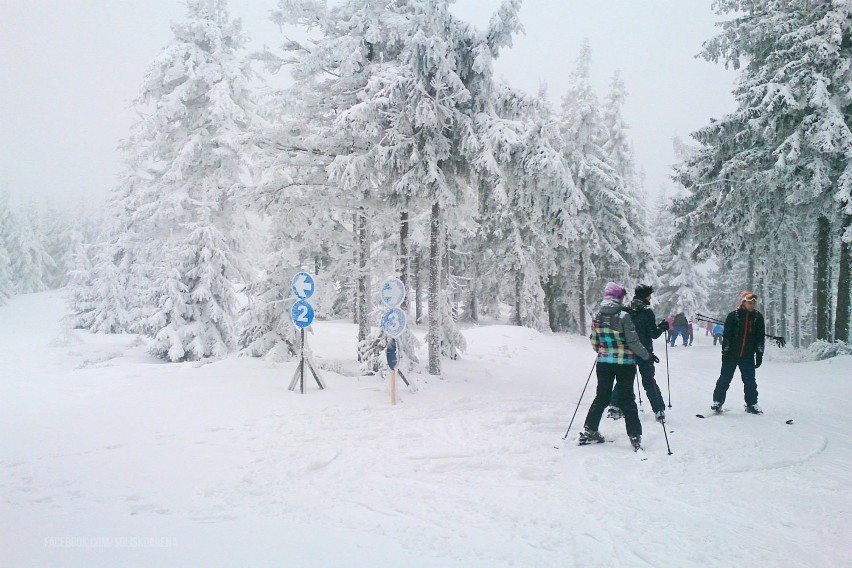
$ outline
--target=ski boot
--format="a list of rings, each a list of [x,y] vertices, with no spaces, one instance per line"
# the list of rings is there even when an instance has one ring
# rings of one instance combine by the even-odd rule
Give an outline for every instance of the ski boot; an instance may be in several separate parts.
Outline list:
[[[615,420],[619,420],[623,417],[623,413],[621,409],[615,406],[609,406],[607,410],[607,418]]]
[[[587,445],[593,443],[601,443],[605,442],[604,437],[596,430],[592,430],[587,427],[584,431],[580,433],[579,438],[579,445]]]
[[[711,405],[711,410],[717,414],[721,414],[722,412],[722,402],[714,401]]]
[[[630,441],[633,448],[635,452],[641,449],[641,436],[630,436]]]
[[[655,417],[656,421],[661,423],[665,423],[665,412],[663,410],[655,412]]]
[[[745,407],[745,411],[748,413],[759,415],[764,413],[763,412],[756,404],[754,405],[748,405],[748,403]]]

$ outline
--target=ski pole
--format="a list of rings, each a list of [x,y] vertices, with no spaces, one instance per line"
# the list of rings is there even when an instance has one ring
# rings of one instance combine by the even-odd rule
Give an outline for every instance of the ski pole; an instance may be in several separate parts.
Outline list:
[[[642,389],[640,379],[639,373],[637,373],[636,382],[640,408],[644,413],[644,409],[641,409],[641,408],[643,404],[641,394]]]
[[[670,375],[669,368],[668,345],[668,336],[670,332],[666,331],[665,353],[666,361],[667,379],[668,401],[668,408],[672,408],[671,401]]]
[[[665,419],[661,420],[661,424],[663,428],[666,442],[667,445],[668,455],[672,455],[672,452],[669,445],[669,441],[668,441],[666,428]]]
[[[596,358],[588,377],[575,410],[565,434],[565,436],[561,439],[565,440],[567,437],[571,427],[575,418],[583,397],[593,372],[596,366],[597,358]]]
[[[724,325],[723,321],[698,313],[696,316],[697,321],[702,322],[708,322],[717,324]],[[784,348],[786,344],[786,339],[782,336],[776,336],[768,334],[764,334],[766,337],[771,339],[776,342],[777,346],[780,348]]]

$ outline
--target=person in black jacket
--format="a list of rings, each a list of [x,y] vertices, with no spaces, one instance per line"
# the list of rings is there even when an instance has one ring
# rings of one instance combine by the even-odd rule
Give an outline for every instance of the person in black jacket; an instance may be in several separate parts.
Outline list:
[[[641,284],[635,288],[634,297],[628,308],[628,312],[631,316],[638,336],[641,343],[650,354],[650,358],[645,360],[637,358],[636,362],[641,378],[642,384],[657,420],[661,422],[665,421],[665,404],[660,390],[655,380],[655,362],[659,362],[659,358],[653,354],[653,340],[661,336],[668,328],[668,323],[664,320],[657,324],[654,312],[650,307],[651,297],[654,291],[652,286]],[[620,418],[622,414],[620,393],[617,389],[613,389],[607,416],[614,419]]]
[[[755,369],[761,366],[763,357],[765,340],[765,325],[763,316],[756,308],[757,296],[749,291],[741,293],[739,309],[729,313],[725,321],[722,342],[722,364],[720,376],[716,383],[711,409],[716,412],[720,412],[725,401],[727,391],[733,378],[735,370],[739,368],[744,387],[744,396],[747,412],[755,414],[763,414],[757,405],[758,394]]]

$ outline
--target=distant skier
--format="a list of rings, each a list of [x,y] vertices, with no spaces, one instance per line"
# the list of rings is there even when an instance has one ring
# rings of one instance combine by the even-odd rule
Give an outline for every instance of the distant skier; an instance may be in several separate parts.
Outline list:
[[[724,328],[722,324],[717,323],[712,327],[713,345],[717,345],[717,340],[721,346],[722,343]]]
[[[625,419],[627,433],[635,451],[640,448],[642,428],[639,418],[633,390],[633,383],[636,374],[635,357],[645,360],[651,359],[651,355],[642,344],[637,334],[632,319],[622,304],[626,294],[624,288],[612,281],[606,285],[600,308],[592,321],[591,344],[598,354],[596,363],[597,383],[596,395],[587,414],[584,431],[580,433],[579,440],[581,445],[594,442],[599,443],[605,441],[598,429],[604,411],[610,401],[614,381],[618,390]]]
[[[674,317],[673,324],[673,332],[670,337],[670,345],[675,346],[676,339],[681,335],[683,342],[683,346],[688,346],[688,325],[689,323],[686,316],[682,311]]]
[[[711,409],[716,412],[720,412],[735,371],[738,367],[744,386],[744,396],[747,413],[762,414],[761,409],[757,406],[758,394],[755,369],[761,367],[764,351],[765,335],[765,327],[763,315],[755,309],[757,296],[750,291],[742,292],[738,309],[729,313],[725,321],[722,342],[722,364],[720,376],[716,383]]]
[[[688,344],[690,346],[692,346],[694,338],[694,326],[692,321],[690,317],[687,324]]]
[[[628,309],[633,321],[639,339],[652,358],[648,360],[637,360],[636,364],[642,379],[642,384],[657,420],[661,422],[665,420],[665,404],[660,390],[655,380],[655,363],[659,363],[659,358],[653,352],[653,341],[669,329],[668,323],[664,320],[657,324],[655,322],[655,315],[650,306],[653,287],[648,285],[640,284],[635,288],[634,297],[630,304]],[[608,417],[615,419],[621,418],[622,414],[619,392],[616,387],[612,392]]]

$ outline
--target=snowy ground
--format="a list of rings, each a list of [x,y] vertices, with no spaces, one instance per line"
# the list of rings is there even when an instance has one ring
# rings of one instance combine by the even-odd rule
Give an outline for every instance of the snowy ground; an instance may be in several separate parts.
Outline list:
[[[461,361],[445,362],[445,380],[411,375],[420,390],[400,389],[400,404],[390,406],[386,382],[323,371],[329,389],[321,392],[311,380],[305,396],[286,390],[295,366],[236,357],[208,365],[160,363],[150,358],[134,336],[97,336],[62,328],[63,301],[60,292],[14,297],[0,312],[0,564],[4,567],[88,566],[427,566],[431,567],[658,566],[849,566],[852,555],[851,357],[800,364],[768,361],[757,372],[763,417],[744,414],[740,379],[732,385],[725,415],[699,420],[694,414],[707,412],[720,356],[705,335],[696,336],[696,346],[670,348],[672,403],[668,426],[672,455],[668,457],[663,432],[647,408],[643,415],[645,455],[631,452],[622,423],[604,419],[601,430],[613,443],[578,448],[574,439],[592,397],[593,379],[568,440],[562,439],[594,359],[586,339],[493,325],[465,330],[470,349]],[[325,368],[353,372],[354,325],[320,322],[309,340]],[[665,365],[657,370],[665,396]]]

